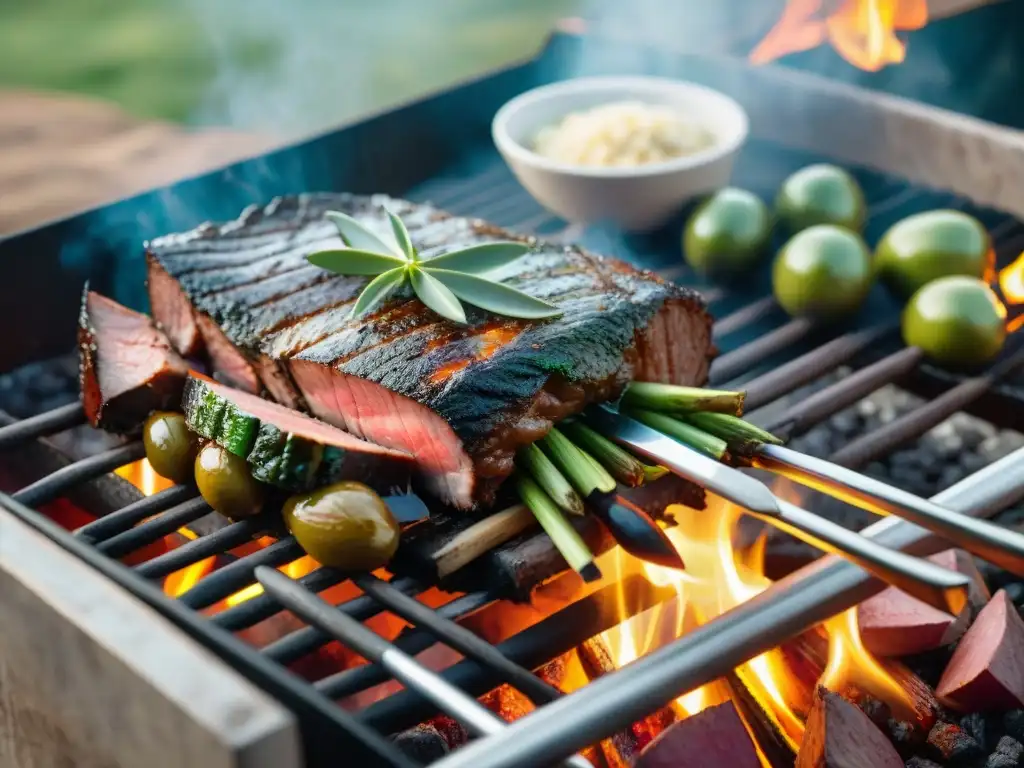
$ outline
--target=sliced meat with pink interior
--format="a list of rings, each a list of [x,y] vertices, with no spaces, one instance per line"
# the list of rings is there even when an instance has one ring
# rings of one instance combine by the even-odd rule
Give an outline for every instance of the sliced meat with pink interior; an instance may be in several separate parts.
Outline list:
[[[186,382],[182,405],[188,426],[202,436],[212,440],[233,453],[247,459],[254,477],[289,491],[301,491],[342,480],[357,480],[383,492],[407,489],[413,468],[412,455],[365,441],[336,427],[266,399],[226,386],[193,371]]]
[[[94,426],[118,432],[132,431],[154,410],[178,408],[188,367],[187,362],[175,352],[165,334],[158,330],[148,316],[129,309],[95,292],[85,289],[79,318],[78,341],[80,356],[80,377],[82,402],[89,422]]]
[[[316,416],[364,438],[414,454],[426,489],[461,510],[491,502],[499,485],[510,474],[516,449],[543,436],[556,422],[582,410],[588,403],[616,398],[629,380],[638,379],[689,385],[703,385],[713,351],[710,335],[711,319],[700,296],[622,262],[563,245],[536,243],[530,253],[502,270],[501,279],[506,284],[558,305],[563,316],[540,322],[501,318],[468,307],[468,325],[447,322],[407,294],[398,294],[368,316],[354,319],[349,310],[367,280],[311,269],[305,257],[314,250],[345,247],[323,213],[341,210],[384,235],[390,228],[382,205],[403,218],[416,248],[426,257],[443,250],[518,237],[475,220],[454,217],[432,208],[383,197],[322,194],[280,199],[263,209],[250,209],[238,221],[150,242],[149,259],[177,281],[197,316],[217,325],[228,345],[211,354],[217,374],[247,386],[254,378],[283,401],[303,404]]]

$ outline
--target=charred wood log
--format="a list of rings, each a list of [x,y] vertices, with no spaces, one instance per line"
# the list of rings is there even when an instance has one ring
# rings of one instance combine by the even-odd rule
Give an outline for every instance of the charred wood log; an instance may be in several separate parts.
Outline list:
[[[859,707],[838,694],[820,687],[816,689],[814,703],[806,723],[804,737],[796,762],[796,768],[904,768],[903,760],[888,738]]]
[[[937,687],[937,693],[941,701],[952,708],[962,711],[994,711],[1015,709],[1024,706],[1024,623],[1006,592],[1001,589],[980,613],[957,647]]]
[[[704,710],[690,717],[675,723],[666,729],[645,748],[635,764],[635,768],[705,768],[709,766],[728,766],[732,768],[761,768],[761,763],[754,745],[734,705],[731,701]]]
[[[776,723],[735,672],[731,672],[723,678],[732,700],[745,723],[753,734],[760,751],[771,768],[794,768],[795,755]]]

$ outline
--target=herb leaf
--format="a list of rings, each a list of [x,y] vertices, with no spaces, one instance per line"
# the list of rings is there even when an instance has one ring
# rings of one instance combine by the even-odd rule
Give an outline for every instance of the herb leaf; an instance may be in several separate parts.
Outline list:
[[[406,266],[407,262],[398,256],[355,249],[349,249],[321,251],[307,255],[307,260],[313,264],[340,274],[353,276],[360,275],[377,275],[393,269]]]
[[[438,314],[454,322],[461,323],[466,323],[465,311],[454,294],[437,279],[421,268],[413,267],[409,272],[411,283],[418,298],[428,307]]]
[[[526,244],[515,242],[492,242],[450,251],[427,260],[423,262],[424,266],[478,275],[491,271],[506,265],[525,255],[531,249]]]
[[[408,231],[401,219],[385,208],[386,213],[389,218],[396,241],[399,247],[403,252],[406,258],[411,261],[416,261],[416,253],[411,241]]]
[[[404,256],[393,244],[388,244],[376,234],[354,218],[341,212],[329,211],[324,215],[335,224],[344,243],[351,248],[359,250],[396,256]]]
[[[391,292],[406,280],[406,267],[402,266],[383,273],[368,283],[358,298],[351,312],[353,317],[358,317],[370,311],[386,299]]]
[[[466,273],[428,267],[424,265],[434,262],[424,262],[420,270],[434,278],[445,286],[457,297],[468,303],[490,312],[510,317],[529,319],[539,319],[559,316],[564,313],[559,307],[508,286]]]

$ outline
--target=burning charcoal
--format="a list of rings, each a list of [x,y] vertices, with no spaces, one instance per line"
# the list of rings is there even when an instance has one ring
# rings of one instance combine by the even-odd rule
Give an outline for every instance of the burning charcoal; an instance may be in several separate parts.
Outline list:
[[[858,703],[861,709],[875,724],[881,728],[885,728],[892,715],[890,707],[884,702],[872,696],[868,696]]]
[[[645,748],[633,768],[705,768],[709,766],[728,766],[732,768],[760,768],[761,764],[754,745],[732,702],[728,702],[704,710],[697,714],[677,722],[665,730]]]
[[[804,736],[796,762],[796,768],[903,768],[903,760],[884,734],[858,707],[839,695],[819,686],[816,692],[813,706],[807,719]]]
[[[408,730],[394,737],[394,742],[405,754],[419,763],[426,764],[439,760],[449,753],[449,747],[445,740],[435,727],[427,723]]]
[[[1005,713],[1002,720],[1003,726],[1007,733],[1015,739],[1024,743],[1024,709],[1016,709]]]
[[[888,733],[891,741],[901,756],[905,758],[917,753],[925,740],[926,735],[915,724],[890,717],[884,724],[883,730]]]
[[[1024,764],[1024,745],[1009,736],[1004,736],[998,743],[995,750],[989,757],[985,764],[985,768],[1017,768]]]
[[[940,722],[935,725],[928,734],[927,745],[932,756],[955,768],[968,765],[973,761],[984,756],[985,752],[977,741],[955,724]]]
[[[905,768],[944,768],[940,764],[928,759],[920,757],[911,757],[905,765]]]
[[[987,738],[986,733],[988,724],[985,716],[981,713],[971,713],[962,718],[959,724],[962,730],[976,740],[984,751],[987,749]]]
[[[1024,665],[1020,662],[1024,654],[1024,623],[1005,591],[999,591],[982,611],[957,647],[937,688],[937,693],[943,704],[962,711],[987,711],[1017,708],[1024,702]]]

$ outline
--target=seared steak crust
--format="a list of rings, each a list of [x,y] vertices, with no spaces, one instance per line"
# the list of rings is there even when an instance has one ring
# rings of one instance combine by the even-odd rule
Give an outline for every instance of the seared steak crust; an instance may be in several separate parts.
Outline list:
[[[165,293],[153,300],[154,313],[173,339],[194,339],[197,330],[219,375],[250,392],[264,387],[285,404],[309,408],[315,415],[377,443],[415,452],[434,492],[459,508],[489,499],[498,483],[509,473],[515,447],[543,436],[552,422],[579,411],[587,402],[615,397],[633,377],[692,384],[704,381],[710,354],[710,318],[699,295],[613,259],[601,258],[577,248],[542,243],[499,275],[507,284],[557,304],[565,314],[546,323],[503,319],[468,308],[469,325],[463,327],[442,319],[411,296],[394,297],[367,318],[351,319],[348,310],[368,278],[339,276],[308,264],[305,257],[314,250],[343,247],[335,227],[322,216],[326,210],[343,210],[384,235],[390,230],[380,207],[385,205],[405,220],[415,245],[424,256],[475,243],[517,237],[474,220],[449,216],[435,209],[385,197],[320,194],[279,199],[264,208],[251,208],[235,221],[153,241],[147,247],[157,291],[165,274],[177,282],[191,309]]]

